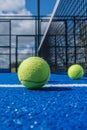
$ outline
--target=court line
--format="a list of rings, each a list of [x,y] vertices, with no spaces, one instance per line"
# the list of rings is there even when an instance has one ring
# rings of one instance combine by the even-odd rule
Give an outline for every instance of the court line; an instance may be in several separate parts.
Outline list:
[[[87,84],[48,84],[44,86],[42,87],[87,87]],[[0,88],[3,87],[12,87],[10,88],[14,87],[12,88],[17,87],[15,88],[20,87],[25,87],[23,85],[19,84],[0,84]]]

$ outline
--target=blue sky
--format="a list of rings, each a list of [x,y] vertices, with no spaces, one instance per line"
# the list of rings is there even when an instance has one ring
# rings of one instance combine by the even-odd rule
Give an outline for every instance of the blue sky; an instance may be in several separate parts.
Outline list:
[[[40,0],[40,14],[43,15],[47,15],[52,13],[56,0]],[[26,0],[26,6],[27,10],[29,10],[33,15],[37,15],[37,1],[39,0]]]

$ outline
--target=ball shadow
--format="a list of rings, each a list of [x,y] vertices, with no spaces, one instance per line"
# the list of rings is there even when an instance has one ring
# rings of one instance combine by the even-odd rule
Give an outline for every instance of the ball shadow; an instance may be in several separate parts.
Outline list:
[[[40,91],[69,91],[73,89],[70,87],[44,87],[40,89],[37,90]]]

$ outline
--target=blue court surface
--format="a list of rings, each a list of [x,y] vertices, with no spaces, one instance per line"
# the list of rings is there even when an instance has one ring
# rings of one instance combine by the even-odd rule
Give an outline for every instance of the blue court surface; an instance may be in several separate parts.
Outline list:
[[[39,90],[30,90],[20,84],[16,73],[10,73],[5,74],[0,74],[0,130],[87,130],[87,78],[85,75],[82,79],[78,80],[73,80],[69,79],[67,75],[60,75],[52,74],[48,83],[48,84],[41,89]]]

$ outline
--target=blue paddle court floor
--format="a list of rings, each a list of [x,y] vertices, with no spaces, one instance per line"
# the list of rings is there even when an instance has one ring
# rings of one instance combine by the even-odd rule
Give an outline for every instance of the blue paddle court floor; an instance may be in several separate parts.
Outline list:
[[[50,80],[48,82],[42,89],[36,90],[30,90],[20,84],[19,79],[18,81],[17,73],[0,73],[0,130],[87,130],[87,77],[85,76],[83,77],[79,80],[71,80],[67,75],[63,75],[51,74]]]

